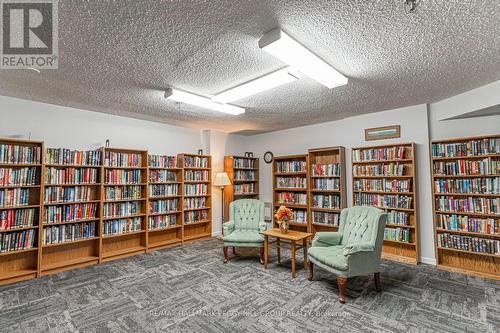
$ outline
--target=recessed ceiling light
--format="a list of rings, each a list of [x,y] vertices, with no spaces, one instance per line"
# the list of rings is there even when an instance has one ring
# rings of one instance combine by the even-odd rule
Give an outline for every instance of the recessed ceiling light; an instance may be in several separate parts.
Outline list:
[[[245,109],[243,108],[227,104],[223,104],[214,102],[211,99],[190,93],[172,88],[170,88],[165,91],[165,98],[179,102],[197,106],[203,108],[209,109],[215,111],[235,115],[237,115],[245,113]]]
[[[260,93],[260,92],[274,88],[296,80],[300,78],[300,73],[294,70],[290,67],[282,69],[245,83],[216,95],[211,99],[217,102],[226,103],[234,101],[253,95]]]
[[[348,78],[343,75],[309,50],[303,46],[280,29],[278,28],[265,34],[259,41],[259,47],[270,54],[298,70],[303,74],[331,89],[335,87],[347,84]]]

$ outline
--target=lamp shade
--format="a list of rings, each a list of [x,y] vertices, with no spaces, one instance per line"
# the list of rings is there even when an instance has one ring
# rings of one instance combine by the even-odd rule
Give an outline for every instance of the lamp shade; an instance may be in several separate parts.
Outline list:
[[[222,173],[217,173],[213,184],[215,186],[222,186],[231,185],[230,179],[229,178],[226,172],[220,172]]]

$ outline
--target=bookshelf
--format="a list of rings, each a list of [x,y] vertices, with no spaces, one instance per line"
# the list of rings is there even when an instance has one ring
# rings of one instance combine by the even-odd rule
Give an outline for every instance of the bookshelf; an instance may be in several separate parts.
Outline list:
[[[430,148],[433,183],[432,187],[436,261],[438,268],[500,280],[500,135],[493,136],[467,137],[444,140],[433,141]]]
[[[183,153],[178,155],[179,162],[183,169],[182,174],[182,182],[183,186],[182,195],[183,219],[183,242],[210,238],[212,233],[211,186],[211,178],[212,180],[211,168],[212,164],[210,155],[202,155]]]
[[[224,156],[224,170],[227,174],[232,184],[224,187],[224,216],[227,220],[229,216],[229,204],[233,201],[239,199],[259,199],[259,159],[254,157],[228,156]]]
[[[74,268],[99,263],[99,231],[101,204],[102,149],[90,151],[81,151],[57,148],[46,148],[44,158],[44,165],[43,212],[41,235],[41,262],[40,275],[46,275]]]
[[[385,210],[388,214],[388,218],[384,236],[382,255],[383,258],[417,265],[419,257],[417,200],[417,191],[415,179],[415,143],[402,143],[397,144],[352,148],[353,204],[374,206]]]
[[[40,266],[40,234],[41,228],[40,217],[42,213],[43,180],[43,169],[42,165],[44,142],[8,139],[0,139],[0,285],[33,278],[38,275]]]
[[[289,222],[290,230],[309,232],[310,229],[308,221],[309,210],[308,201],[309,185],[307,168],[308,164],[308,154],[303,155],[295,155],[274,157],[273,162],[273,213],[282,205],[292,209],[294,215],[291,221]],[[274,227],[278,227],[277,221],[274,219]]]
[[[104,151],[102,185],[102,208],[100,236],[101,246],[100,261],[104,262],[146,252],[148,243],[148,235],[147,231],[148,223],[148,153],[144,150],[134,150],[105,147]]]
[[[182,192],[183,188],[182,183],[182,168],[179,167],[177,156],[149,155],[148,160],[149,173],[148,180],[148,207],[149,211],[148,222],[148,250],[155,250],[182,243],[183,235]]]
[[[345,147],[330,147],[326,148],[309,149],[308,154],[309,186],[309,205],[311,232],[315,233],[319,231],[337,231],[340,220],[340,213],[342,209],[347,207],[345,160]]]

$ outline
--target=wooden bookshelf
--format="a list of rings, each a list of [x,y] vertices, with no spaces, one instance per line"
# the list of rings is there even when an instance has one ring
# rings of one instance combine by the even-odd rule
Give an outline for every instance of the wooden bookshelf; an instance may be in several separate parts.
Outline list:
[[[178,162],[183,167],[182,176],[182,182],[183,186],[182,193],[183,223],[183,242],[185,242],[202,239],[209,239],[212,234],[212,209],[211,211],[212,175],[211,170],[212,164],[210,155],[202,155],[183,153],[178,155]],[[196,186],[206,187],[206,194],[191,194],[192,189]],[[204,201],[204,204],[193,204],[197,201]]]
[[[309,210],[309,216],[311,232],[315,233],[319,231],[337,231],[340,220],[340,213],[342,209],[347,207],[345,160],[345,147],[330,147],[323,148],[309,149],[308,154],[309,190],[308,200]],[[333,201],[329,205],[327,201]]]
[[[231,156],[224,156],[224,170],[227,174],[232,184],[224,187],[224,216],[227,222],[229,216],[229,204],[235,200],[240,199],[259,199],[259,158],[253,157]]]
[[[183,169],[179,167],[177,156],[171,156],[149,155],[148,194],[148,207],[149,211],[148,222],[148,250],[156,250],[182,243],[183,235],[183,227],[182,196],[183,186],[181,182]]]
[[[430,146],[431,164],[431,169],[433,180],[432,188],[436,262],[438,268],[483,277],[500,280],[500,251],[495,253],[475,251],[478,244],[481,249],[491,248],[496,242],[496,249],[500,248],[500,192],[493,185],[500,177],[500,134],[491,136],[469,137],[433,141]],[[489,142],[489,149],[479,150],[480,145]],[[468,206],[464,206],[462,200],[467,200]],[[464,248],[465,244],[470,244],[471,248]]]
[[[388,214],[388,219],[384,237],[382,257],[386,259],[415,264],[419,263],[418,221],[416,177],[415,176],[415,143],[401,143],[395,144],[352,148],[353,205],[370,205],[385,210]],[[386,201],[390,201],[387,205]]]
[[[306,232],[310,232],[309,215],[309,201],[308,197],[309,191],[309,178],[307,170],[308,166],[308,154],[296,155],[274,157],[273,162],[273,214],[282,205],[292,209],[294,214],[299,214],[298,218],[295,218],[290,221],[290,230],[294,230]],[[283,196],[290,196],[285,200],[279,200]],[[274,218],[274,227],[278,227],[277,221]],[[298,199],[304,199],[299,202],[293,198]],[[290,169],[289,166],[295,166]],[[280,167],[281,164],[285,167]]]
[[[135,150],[105,147],[103,151],[102,201],[103,203],[100,240],[101,244],[100,261],[104,262],[146,252],[148,245],[148,208],[149,204],[148,195],[148,154],[146,150]],[[104,232],[110,224],[114,225],[112,230],[121,230],[117,232]],[[113,212],[113,210],[123,210],[120,212]]]
[[[0,191],[4,198],[0,202],[0,245],[3,237],[13,237],[19,233],[31,233],[33,238],[32,246],[29,242],[23,248],[7,251],[3,248],[0,254],[0,284],[6,284],[33,278],[39,275],[41,253],[40,246],[41,218],[43,210],[43,165],[43,156],[44,146],[43,142],[0,138],[0,174],[4,174],[3,170],[7,169],[10,174],[9,179],[5,179],[0,182]],[[10,195],[28,197],[20,202],[8,202],[5,198],[9,192]],[[33,177],[24,179],[19,178],[15,175],[28,170]],[[20,158],[12,158],[18,148],[25,150],[24,156],[16,155]],[[31,221],[15,215],[23,214],[31,215]],[[29,159],[26,153],[26,149],[31,150],[33,156]],[[23,226],[19,229],[13,229],[14,226]],[[21,223],[21,219],[29,223]]]

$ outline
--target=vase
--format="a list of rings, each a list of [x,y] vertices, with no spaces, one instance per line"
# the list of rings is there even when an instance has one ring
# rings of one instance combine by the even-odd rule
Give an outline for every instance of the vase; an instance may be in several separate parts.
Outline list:
[[[288,221],[281,221],[281,223],[279,225],[280,233],[284,234],[288,234],[287,233],[289,229],[289,225]]]

